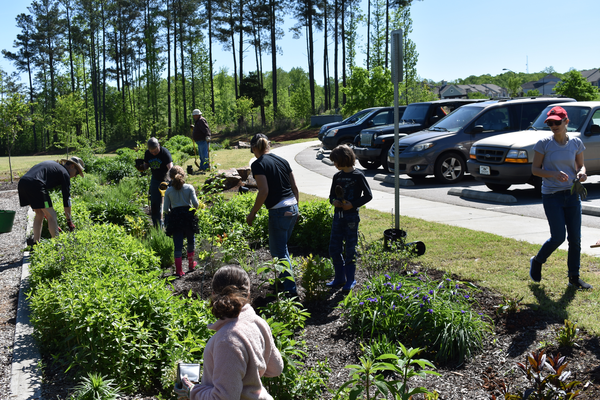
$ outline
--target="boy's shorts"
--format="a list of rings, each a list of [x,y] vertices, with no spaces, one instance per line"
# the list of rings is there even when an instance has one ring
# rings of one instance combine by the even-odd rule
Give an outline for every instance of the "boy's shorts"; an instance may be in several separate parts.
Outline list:
[[[44,184],[38,180],[20,179],[18,183],[18,190],[20,205],[22,207],[29,205],[33,209],[37,209],[52,208],[52,202],[49,194]]]

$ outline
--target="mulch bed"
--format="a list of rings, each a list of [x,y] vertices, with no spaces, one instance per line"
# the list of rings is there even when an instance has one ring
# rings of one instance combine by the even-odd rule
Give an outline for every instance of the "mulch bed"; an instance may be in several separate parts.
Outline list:
[[[422,386],[440,393],[439,400],[503,398],[500,391],[502,385],[522,389],[528,385],[522,372],[516,369],[516,362],[524,362],[527,353],[538,348],[543,343],[554,343],[557,330],[563,326],[563,321],[559,321],[546,313],[525,308],[516,313],[497,315],[496,306],[503,302],[500,295],[485,288],[473,294],[482,312],[493,318],[495,326],[493,335],[486,338],[483,352],[461,365],[437,366],[441,377],[430,376],[413,380],[410,386]],[[19,207],[15,184],[0,183],[0,209],[17,210],[13,231],[0,236],[0,399],[9,398],[10,375],[22,252],[25,246],[26,208]],[[330,388],[335,389],[341,386],[349,377],[346,365],[357,363],[361,351],[358,338],[346,329],[340,309],[336,308],[344,296],[340,291],[332,290],[324,301],[317,303],[303,303],[312,316],[307,320],[304,338],[308,347],[308,355],[304,361],[307,366],[316,366],[317,362],[327,359],[332,370],[330,378]],[[553,355],[558,352],[567,356],[569,363],[568,370],[572,372],[571,378],[583,382],[581,399],[600,400],[600,338],[581,332],[574,348],[558,348],[552,344],[545,347],[548,353]],[[67,376],[49,366],[44,377],[43,398],[66,399],[73,384]],[[206,298],[210,291],[211,277],[198,270],[174,281],[175,292],[185,294],[191,290],[199,297]],[[269,290],[256,275],[252,273],[253,289],[252,303],[255,307],[268,301]],[[434,270],[421,270],[432,278],[440,279],[444,273]],[[359,286],[367,280],[366,274],[358,268],[357,281]],[[150,395],[137,395],[127,399],[159,399]],[[305,255],[309,249],[291,249],[295,255]],[[269,260],[266,250],[259,250],[259,259]],[[324,393],[323,399],[332,399],[331,393]],[[300,284],[299,293],[302,301],[303,292]],[[51,358],[47,357],[44,362],[48,365]],[[413,267],[419,269],[418,264]]]

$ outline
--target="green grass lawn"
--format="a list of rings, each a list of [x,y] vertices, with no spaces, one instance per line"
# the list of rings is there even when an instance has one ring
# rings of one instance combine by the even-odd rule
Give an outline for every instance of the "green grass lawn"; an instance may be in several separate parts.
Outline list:
[[[597,312],[600,301],[599,259],[582,253],[581,262],[581,274],[583,279],[596,287],[591,291],[576,291],[567,289],[567,251],[557,250],[543,267],[543,281],[538,285],[531,281],[528,274],[530,257],[536,254],[541,246],[482,232],[401,216],[399,227],[407,232],[407,241],[423,241],[427,247],[426,253],[415,260],[424,267],[443,270],[457,275],[464,279],[473,280],[476,284],[493,289],[510,298],[524,298],[523,304],[538,310],[550,312],[564,319],[569,319],[594,334],[600,334],[600,322],[597,317]],[[370,241],[383,238],[383,230],[393,226],[393,218],[392,214],[366,209],[362,209],[360,231]],[[211,155],[213,162],[217,162],[219,170],[247,165],[252,156],[248,149],[217,150]],[[12,157],[13,169],[24,173],[32,164],[49,159],[58,159],[63,157],[56,156]],[[208,175],[192,175],[187,181],[197,187],[203,183]],[[8,176],[8,158],[0,158],[0,176]],[[303,194],[301,200],[315,199],[317,197]],[[194,161],[192,157],[185,165],[193,165]]]

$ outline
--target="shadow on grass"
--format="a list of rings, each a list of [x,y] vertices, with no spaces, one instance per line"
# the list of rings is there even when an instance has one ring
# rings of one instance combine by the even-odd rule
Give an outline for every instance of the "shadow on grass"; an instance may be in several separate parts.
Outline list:
[[[558,300],[554,300],[549,297],[544,289],[541,288],[539,284],[530,283],[529,287],[532,293],[537,300],[539,305],[530,305],[529,317],[519,321],[516,325],[516,329],[519,333],[513,340],[509,348],[509,354],[513,357],[520,355],[532,344],[540,341],[537,332],[545,330],[547,326],[552,324],[561,323],[569,317],[566,307],[574,300],[576,289],[569,287],[566,288],[562,295]],[[527,326],[532,326],[536,329],[527,329]]]

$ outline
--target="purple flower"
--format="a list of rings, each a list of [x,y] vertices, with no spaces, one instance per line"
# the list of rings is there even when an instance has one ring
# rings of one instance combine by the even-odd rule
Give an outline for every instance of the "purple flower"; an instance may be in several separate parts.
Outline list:
[[[387,274],[383,275],[387,278],[385,279],[391,279],[391,277]]]
[[[359,305],[364,305],[364,302],[360,302]]]
[[[469,299],[471,297],[468,295],[464,295],[465,300],[466,299]]]
[[[424,281],[425,281],[425,278],[423,276],[419,276],[419,280]]]
[[[392,305],[392,309],[394,310],[396,308],[395,305]]]
[[[433,289],[432,291],[431,289],[429,292],[430,295],[433,295],[434,293]]]
[[[413,270],[413,275],[417,275],[419,273],[415,270]]]
[[[424,296],[423,296],[422,300],[424,301],[428,301],[429,297],[426,295]]]
[[[407,317],[411,317],[411,314],[409,313],[406,314]]]
[[[431,314],[433,313],[433,310],[431,309],[426,310]]]
[[[423,306],[425,305],[421,303],[419,306],[421,308],[425,307]]]
[[[416,290],[420,290],[422,288],[418,287],[417,286]]]
[[[457,289],[459,289],[459,284],[456,284],[455,287]]]
[[[402,283],[401,283],[396,286],[396,290],[400,290],[401,286],[402,288]]]
[[[460,311],[462,312],[460,313],[465,314],[465,311],[463,310]]]
[[[450,278],[446,278],[446,281],[449,282],[452,280]]]
[[[386,315],[385,312],[380,313],[383,315],[381,316],[385,316]]]

